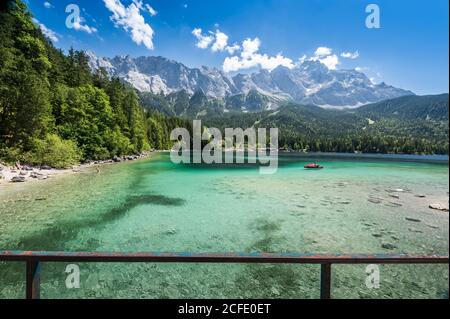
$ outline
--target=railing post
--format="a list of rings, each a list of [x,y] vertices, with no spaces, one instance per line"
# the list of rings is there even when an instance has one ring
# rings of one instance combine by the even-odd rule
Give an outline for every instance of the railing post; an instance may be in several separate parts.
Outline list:
[[[331,263],[321,264],[321,299],[331,299]]]
[[[40,278],[41,266],[39,260],[34,259],[32,260],[27,261],[26,268],[26,298],[29,299],[40,299]]]

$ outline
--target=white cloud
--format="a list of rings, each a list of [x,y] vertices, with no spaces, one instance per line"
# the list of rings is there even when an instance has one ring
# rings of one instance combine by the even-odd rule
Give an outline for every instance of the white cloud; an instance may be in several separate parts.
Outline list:
[[[317,57],[324,57],[328,56],[332,54],[332,49],[331,49],[327,47],[321,47],[317,48],[314,54]]]
[[[360,55],[358,51],[354,51],[356,52],[345,52],[341,53],[341,57],[351,59],[357,59]]]
[[[206,49],[210,48],[212,52],[221,52],[225,51],[229,53],[229,54],[233,54],[241,48],[240,45],[236,44],[236,43],[230,46],[228,44],[229,36],[218,29],[214,32],[210,31],[206,34],[203,34],[202,28],[197,28],[192,31],[192,34],[196,37],[197,41],[197,47],[201,49]]]
[[[145,7],[152,17],[156,16],[158,13],[155,9],[148,4],[145,4]]]
[[[192,31],[192,34],[196,37],[198,41],[197,43],[197,47],[201,49],[207,49],[211,44],[214,40],[214,36],[208,35],[204,35],[202,34],[202,30],[201,28],[197,28]]]
[[[229,37],[224,33],[217,30],[215,34],[215,41],[211,49],[214,52],[220,51],[224,51],[227,47],[228,45],[228,41]]]
[[[53,6],[50,2],[46,1],[45,3],[44,1],[44,7],[49,9],[52,8],[53,8]]]
[[[122,4],[120,0],[103,0],[107,9],[113,13],[113,14],[110,18],[116,27],[122,27],[126,31],[131,33],[131,37],[134,42],[139,45],[142,44],[150,50],[154,49],[153,40],[154,31],[151,26],[145,22],[145,20],[140,11],[143,10],[143,1],[135,0],[127,7]]]
[[[261,43],[260,39],[258,38],[253,39],[253,40],[249,38],[243,41],[242,46],[243,50],[241,54],[242,58],[247,59],[251,58],[254,54],[258,52],[260,47]]]
[[[94,27],[88,26],[86,23],[86,19],[80,15],[78,10],[78,15],[76,15],[75,14],[73,23],[70,27],[77,31],[81,31],[85,32],[89,34],[96,33],[98,30]],[[83,7],[82,11],[85,13],[86,13],[86,11]]]
[[[293,68],[307,61],[317,61],[323,64],[330,70],[335,70],[340,64],[339,55],[334,53],[331,48],[323,46],[317,48],[312,56],[303,55],[296,63],[291,59],[282,55],[282,53],[272,56],[260,53],[261,42],[258,37],[253,39],[249,38],[243,41],[241,45],[236,43],[232,45],[228,45],[229,36],[217,29],[215,32],[210,31],[204,35],[201,28],[196,28],[191,32],[197,39],[197,47],[203,49],[211,49],[212,52],[227,52],[230,56],[224,59],[223,70],[226,72],[236,72],[240,70],[258,67],[266,70],[271,71],[279,66],[284,66],[289,68]],[[352,52],[344,52],[340,54],[342,58],[355,59],[359,57],[359,51]],[[241,54],[236,54],[239,50]]]
[[[228,45],[229,36],[218,29],[214,32],[209,31],[208,34],[203,34],[201,28],[197,28],[192,31],[192,33],[197,39],[197,48],[206,49],[210,48],[212,52],[226,52],[230,55],[234,55],[239,51],[241,51],[240,55],[228,57],[224,60],[223,66],[224,72],[234,72],[243,69],[248,69],[256,67],[271,71],[280,65],[292,68],[295,66],[292,60],[283,56],[281,53],[274,56],[259,53],[261,42],[259,38],[249,39],[244,40],[241,45],[235,43],[232,45]]]
[[[226,51],[231,55],[233,55],[233,54],[241,49],[241,46],[238,44],[234,44],[231,46],[226,47]]]
[[[332,52],[334,51],[330,48],[322,46],[323,47],[318,47],[315,51],[313,56],[309,58],[305,55],[299,59],[300,64],[306,61],[318,61],[325,65],[328,69],[333,70],[337,69],[340,64],[339,56]],[[343,58],[354,59],[359,58],[359,51],[353,52],[344,52],[339,55]],[[358,68],[354,69],[358,71]]]
[[[52,41],[56,43],[57,42],[59,41],[59,35],[55,32],[52,30],[48,28],[43,24],[38,21],[37,19],[33,18],[33,22],[37,25],[38,25],[44,35]]]
[[[98,32],[96,31],[98,30],[94,27],[91,27],[85,24],[84,25],[81,23],[85,21],[81,18],[75,21],[73,25],[73,28],[78,31],[82,31],[87,33],[90,34]]]
[[[242,51],[240,56],[234,56],[226,58],[223,64],[223,70],[226,72],[235,72],[244,69],[250,69],[255,67],[259,67],[266,70],[271,71],[279,66],[284,66],[289,68],[293,68],[294,64],[292,60],[281,55],[281,54],[271,57],[266,54],[262,54],[258,53],[260,48],[261,42],[258,37],[254,39],[247,39],[242,42]]]
[[[306,60],[314,61],[318,61],[325,65],[328,69],[333,70],[335,70],[340,63],[339,58],[335,53],[334,55],[332,49],[325,47],[320,47],[315,50],[314,56],[308,59],[304,56],[301,60],[301,64],[302,63]]]
[[[339,60],[338,56],[336,54],[332,54],[318,60],[320,61],[320,62],[326,66],[327,66],[327,68],[331,70],[335,70],[340,63]]]

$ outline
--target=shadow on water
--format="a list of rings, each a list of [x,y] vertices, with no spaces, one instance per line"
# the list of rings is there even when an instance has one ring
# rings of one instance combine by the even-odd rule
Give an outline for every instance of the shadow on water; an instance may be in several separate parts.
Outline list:
[[[61,222],[44,230],[26,237],[21,238],[16,247],[11,247],[11,249],[18,250],[41,250],[54,251],[65,250],[64,246],[67,241],[74,239],[81,230],[89,227],[100,228],[111,222],[115,221],[121,218],[128,212],[134,208],[143,205],[170,206],[175,207],[185,205],[185,200],[180,198],[174,198],[156,194],[147,194],[145,195],[134,195],[127,197],[126,201],[120,205],[112,208],[101,214],[93,216],[91,215],[87,218],[79,220]],[[17,269],[17,265],[10,263],[2,263],[0,269],[0,285],[10,284],[14,284],[21,281],[24,277],[23,271]],[[99,242],[95,239],[83,242],[83,247],[79,247],[84,251],[95,251],[99,246]]]
[[[89,218],[78,220],[73,220],[59,223],[41,232],[25,237],[20,240],[19,245],[14,249],[25,250],[52,250],[63,249],[62,244],[71,239],[76,237],[80,230],[90,227],[101,227],[122,217],[128,212],[134,208],[143,205],[170,206],[181,206],[185,204],[185,200],[180,198],[174,198],[156,194],[147,194],[145,195],[134,195],[130,196],[120,205],[112,208],[101,214],[94,216],[90,215]],[[83,249],[94,250],[98,247],[84,247]]]

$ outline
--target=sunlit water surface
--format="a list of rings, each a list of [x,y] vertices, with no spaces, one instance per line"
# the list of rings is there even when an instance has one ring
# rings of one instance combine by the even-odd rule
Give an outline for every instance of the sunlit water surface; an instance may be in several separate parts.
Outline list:
[[[167,154],[159,154],[148,160],[101,167],[100,173],[95,169],[43,182],[23,185],[5,185],[0,187],[0,249],[66,251],[167,252],[382,253],[448,254],[449,228],[448,213],[428,209],[429,203],[448,202],[449,176],[448,162],[439,163],[326,157],[319,160],[326,169],[314,171],[306,170],[302,167],[312,160],[302,156],[282,156],[277,175],[260,175],[258,168],[245,166],[186,166],[172,164]],[[301,265],[275,265],[81,264],[81,289],[66,289],[66,264],[46,263],[42,270],[42,298],[53,298],[315,298],[319,297],[319,266]],[[381,280],[379,289],[368,289],[366,285],[366,265],[333,266],[333,298],[448,298],[448,266],[410,266],[400,265],[380,266]],[[19,263],[0,263],[0,298],[22,298],[24,293],[25,266]],[[406,190],[395,193],[395,189]]]

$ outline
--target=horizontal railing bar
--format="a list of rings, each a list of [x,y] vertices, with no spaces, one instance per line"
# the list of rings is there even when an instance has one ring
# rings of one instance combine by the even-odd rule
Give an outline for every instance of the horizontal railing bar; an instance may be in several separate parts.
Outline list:
[[[104,252],[56,252],[34,251],[0,251],[0,261],[27,261],[34,260],[42,262],[73,262],[126,263],[133,262],[170,263],[271,263],[276,264],[280,263],[291,264],[449,264],[449,255],[419,255],[397,254],[286,254],[252,253],[248,254],[242,253],[228,253],[224,254],[204,253],[197,254],[189,253],[126,253]]]

